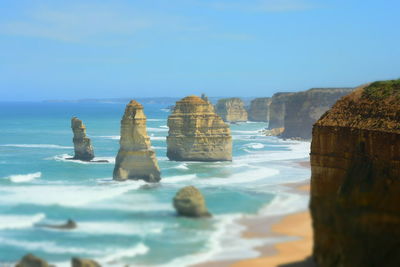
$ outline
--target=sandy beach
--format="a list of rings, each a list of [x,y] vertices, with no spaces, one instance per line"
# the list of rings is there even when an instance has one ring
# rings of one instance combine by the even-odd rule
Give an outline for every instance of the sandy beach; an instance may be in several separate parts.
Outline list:
[[[198,267],[223,267],[227,266],[238,267],[264,267],[268,266],[297,267],[304,267],[315,266],[311,260],[312,248],[312,230],[310,212],[307,210],[296,213],[293,213],[286,216],[266,217],[250,217],[241,219],[240,223],[246,226],[247,230],[242,233],[243,237],[249,239],[256,238],[279,237],[290,237],[295,240],[255,248],[262,254],[258,258],[248,259],[236,261],[235,260],[208,262],[196,265]],[[308,195],[310,190],[309,180],[307,182],[288,184],[287,185],[300,193]],[[301,167],[310,168],[309,162],[298,162]]]

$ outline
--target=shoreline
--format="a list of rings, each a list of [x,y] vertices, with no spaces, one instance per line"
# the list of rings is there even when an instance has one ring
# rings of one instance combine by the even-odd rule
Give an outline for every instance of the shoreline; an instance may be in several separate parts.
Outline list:
[[[247,239],[288,238],[285,240],[266,244],[253,248],[261,254],[256,258],[239,259],[213,260],[191,265],[197,267],[225,267],[232,266],[236,267],[281,266],[289,266],[296,263],[303,267],[314,266],[310,259],[312,252],[312,239],[311,217],[308,209],[303,209],[295,212],[283,215],[277,215],[269,216],[265,215],[245,216],[237,222],[247,228],[242,233],[242,238]],[[299,182],[282,184],[299,194],[309,196],[310,188],[310,182],[308,178],[307,180]],[[306,168],[310,168],[309,160],[295,163],[301,167]]]

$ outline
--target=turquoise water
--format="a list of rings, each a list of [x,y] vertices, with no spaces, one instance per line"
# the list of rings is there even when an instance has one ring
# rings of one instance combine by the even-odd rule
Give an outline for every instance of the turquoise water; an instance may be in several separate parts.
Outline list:
[[[166,157],[167,112],[164,105],[151,104],[145,105],[148,132],[157,155],[162,174],[161,184],[149,186],[140,181],[114,182],[111,177],[118,148],[120,121],[126,104],[113,103],[0,103],[0,262],[15,262],[25,254],[31,252],[59,266],[66,265],[72,256],[94,258],[106,266],[143,265],[183,266],[212,259],[252,257],[258,253],[252,247],[272,240],[242,240],[239,235],[244,228],[236,222],[243,215],[262,214],[267,215],[285,214],[306,207],[306,199],[285,189],[281,184],[309,179],[310,171],[295,163],[308,158],[309,143],[280,140],[276,138],[263,136],[258,132],[267,125],[260,123],[244,123],[231,126],[233,138],[233,161],[209,163],[169,161]],[[213,218],[199,220],[177,217],[171,204],[172,199],[177,190],[186,185],[196,185],[203,193]],[[70,120],[72,116],[77,116],[85,122],[97,159],[108,159],[111,163],[88,163],[66,160],[73,152]],[[38,223],[63,223],[69,218],[76,220],[78,228],[72,231],[53,230],[34,227]]]

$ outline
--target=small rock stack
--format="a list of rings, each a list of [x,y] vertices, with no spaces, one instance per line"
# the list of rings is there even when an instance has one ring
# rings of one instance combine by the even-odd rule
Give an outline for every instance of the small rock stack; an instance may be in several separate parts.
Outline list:
[[[74,135],[73,140],[74,146],[74,150],[75,154],[73,158],[74,159],[85,161],[91,161],[94,157],[94,153],[93,148],[91,144],[91,140],[86,136],[86,128],[82,121],[76,117],[71,118],[71,127]]]

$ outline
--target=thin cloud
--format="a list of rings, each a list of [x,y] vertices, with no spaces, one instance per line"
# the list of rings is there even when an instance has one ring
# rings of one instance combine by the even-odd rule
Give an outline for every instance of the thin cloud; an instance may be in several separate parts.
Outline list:
[[[35,9],[27,12],[23,19],[0,23],[0,32],[13,35],[46,38],[60,41],[73,42],[85,42],[95,38],[101,38],[105,36],[118,36],[131,35],[141,30],[152,27],[152,21],[142,16],[133,13],[129,13],[103,6],[94,6],[80,5],[66,8],[47,8],[49,7]]]
[[[304,0],[242,0],[231,0],[229,1],[225,1],[213,2],[209,4],[212,8],[223,10],[237,10],[249,12],[279,12],[298,11],[302,11],[311,9],[316,8],[316,5],[308,1]]]

